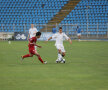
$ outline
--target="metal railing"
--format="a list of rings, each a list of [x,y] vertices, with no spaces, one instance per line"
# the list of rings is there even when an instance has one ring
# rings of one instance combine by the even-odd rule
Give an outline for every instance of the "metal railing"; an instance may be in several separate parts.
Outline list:
[[[64,32],[71,37],[75,39],[77,38],[77,34],[76,30],[77,26],[79,26],[83,32],[82,33],[82,38],[87,39],[108,39],[108,23],[102,24],[98,24],[99,23],[95,24],[61,24],[49,25],[43,24],[45,25],[41,24],[43,25],[39,24],[41,25],[34,24],[35,27],[40,31],[45,32],[52,32],[54,28],[55,29],[57,33],[59,29],[59,27],[61,27],[63,28],[63,32]],[[8,25],[4,24],[1,24],[0,32],[28,32],[30,27],[30,24],[19,24],[21,25],[17,24],[12,24]],[[43,31],[42,30],[43,28]]]

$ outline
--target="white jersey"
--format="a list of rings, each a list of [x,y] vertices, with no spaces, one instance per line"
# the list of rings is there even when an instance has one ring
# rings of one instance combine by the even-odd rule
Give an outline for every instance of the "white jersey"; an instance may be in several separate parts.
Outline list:
[[[63,45],[63,40],[64,38],[68,40],[70,38],[64,33],[57,33],[53,35],[52,38],[54,39],[55,37],[56,41],[55,45]]]
[[[30,28],[29,31],[30,38],[35,37],[36,33],[38,32],[36,28]]]

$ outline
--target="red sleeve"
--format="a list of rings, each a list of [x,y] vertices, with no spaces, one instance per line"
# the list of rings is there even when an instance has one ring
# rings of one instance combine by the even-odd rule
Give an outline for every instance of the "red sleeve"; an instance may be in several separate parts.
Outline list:
[[[34,42],[36,43],[37,39],[38,38],[34,38]]]
[[[34,41],[33,37],[32,39],[31,37],[29,40],[30,43],[33,43]]]
[[[33,37],[29,39],[30,44],[31,43],[35,42],[36,44],[37,38],[35,37]]]

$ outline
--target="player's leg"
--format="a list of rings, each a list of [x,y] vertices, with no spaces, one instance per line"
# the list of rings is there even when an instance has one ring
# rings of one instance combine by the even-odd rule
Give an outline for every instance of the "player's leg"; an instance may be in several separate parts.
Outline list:
[[[79,41],[80,39],[80,34],[78,37]]]
[[[65,63],[65,59],[64,58],[66,54],[65,51],[63,44],[61,47],[61,52],[62,58],[61,59],[61,63]]]
[[[61,57],[61,52],[60,45],[56,44],[58,45],[55,45],[58,51],[58,59],[57,57],[56,63],[59,63],[61,61],[62,55]]]
[[[27,54],[23,56],[20,57],[23,59],[28,57],[32,57],[34,55],[30,53],[28,54]]]
[[[61,52],[62,54],[61,49],[58,49],[58,60],[57,58],[56,63],[59,63],[60,62],[62,58],[62,56]]]
[[[65,58],[64,60],[65,54],[65,52],[62,52],[59,48],[58,53],[58,60],[57,58],[56,63],[61,63],[59,62],[65,63]]]
[[[79,32],[78,37],[79,42],[80,41],[81,35]]]
[[[34,53],[38,58],[41,63],[46,64],[48,62],[43,61],[40,55],[39,53],[38,55],[38,53],[35,49]]]
[[[35,49],[28,46],[29,48],[29,54],[27,54],[23,56],[21,56],[22,60],[25,58],[30,57],[34,56],[33,55],[33,49]]]
[[[62,52],[62,57],[66,56],[65,55],[65,52]]]
[[[62,61],[63,61],[63,57],[65,56],[65,50],[63,45],[56,45],[56,47],[58,50],[58,60],[57,58],[56,63],[58,63]]]
[[[62,52],[62,58],[61,63],[65,63],[65,59],[64,58],[66,54],[64,53],[66,52]]]

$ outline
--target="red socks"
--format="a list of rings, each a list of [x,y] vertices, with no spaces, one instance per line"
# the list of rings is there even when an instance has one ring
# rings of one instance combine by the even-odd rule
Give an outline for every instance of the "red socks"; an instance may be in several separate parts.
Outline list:
[[[24,55],[23,58],[30,57],[31,57],[30,54],[26,54],[28,55]]]
[[[39,60],[43,63],[44,63],[41,57],[38,57]]]

